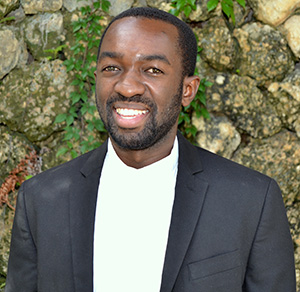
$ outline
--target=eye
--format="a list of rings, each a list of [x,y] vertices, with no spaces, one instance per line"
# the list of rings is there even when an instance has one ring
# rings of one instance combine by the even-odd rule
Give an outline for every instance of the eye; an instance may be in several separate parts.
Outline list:
[[[155,68],[150,68],[145,71],[148,72],[151,74],[157,75],[161,74],[165,74],[164,73],[163,71],[159,69],[154,67]]]
[[[102,69],[102,72],[111,72],[117,71],[121,70],[117,67],[112,65],[108,66],[107,66]]]

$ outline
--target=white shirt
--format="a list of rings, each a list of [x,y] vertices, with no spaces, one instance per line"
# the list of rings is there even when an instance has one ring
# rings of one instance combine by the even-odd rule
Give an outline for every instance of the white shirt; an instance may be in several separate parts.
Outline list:
[[[109,141],[108,148],[102,171],[100,180],[96,210],[94,237],[94,292],[118,292],[122,291],[139,292],[156,292],[160,291],[161,280],[175,192],[175,188],[178,165],[178,142],[176,137],[171,154],[162,160],[140,169],[129,167],[120,160]]]

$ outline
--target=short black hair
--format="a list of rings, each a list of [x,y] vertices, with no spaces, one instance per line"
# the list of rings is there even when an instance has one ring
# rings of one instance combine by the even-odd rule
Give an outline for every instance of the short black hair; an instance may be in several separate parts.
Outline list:
[[[195,68],[196,64],[197,54],[197,43],[196,38],[191,28],[184,22],[175,16],[171,14],[161,10],[155,8],[145,7],[135,7],[127,10],[121,13],[114,18],[112,20],[108,25],[102,35],[99,46],[97,60],[99,57],[102,42],[109,27],[117,20],[127,17],[142,17],[150,19],[160,20],[169,23],[173,25],[177,28],[179,38],[177,44],[180,50],[182,63],[183,72],[183,76],[190,76],[194,75]]]

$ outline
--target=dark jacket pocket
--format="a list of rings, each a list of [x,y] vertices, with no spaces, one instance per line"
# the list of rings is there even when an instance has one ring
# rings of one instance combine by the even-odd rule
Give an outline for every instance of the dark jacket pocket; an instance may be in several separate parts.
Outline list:
[[[190,281],[196,285],[201,284],[202,288],[206,287],[208,289],[224,288],[222,291],[230,291],[231,288],[233,292],[234,291],[241,291],[242,283],[241,277],[240,258],[240,253],[238,249],[234,251],[212,257],[195,262],[189,264],[189,269]]]

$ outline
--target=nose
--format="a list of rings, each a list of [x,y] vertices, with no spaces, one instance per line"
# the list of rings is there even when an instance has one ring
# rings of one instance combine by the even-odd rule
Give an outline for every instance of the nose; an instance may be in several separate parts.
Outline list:
[[[125,72],[121,75],[119,80],[118,81],[115,86],[115,91],[120,94],[128,98],[136,95],[140,95],[144,94],[145,90],[145,86],[142,81],[139,73],[133,70],[132,70]]]

